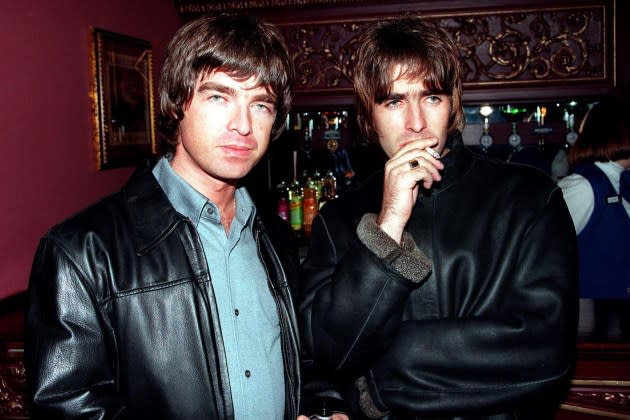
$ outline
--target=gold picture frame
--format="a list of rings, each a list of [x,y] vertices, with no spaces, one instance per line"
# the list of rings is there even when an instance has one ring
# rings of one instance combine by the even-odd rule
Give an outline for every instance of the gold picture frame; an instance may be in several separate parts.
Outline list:
[[[97,170],[139,165],[156,154],[156,143],[154,109],[152,45],[147,41],[93,27],[90,27],[90,70],[91,76],[90,97],[92,105],[93,139]]]

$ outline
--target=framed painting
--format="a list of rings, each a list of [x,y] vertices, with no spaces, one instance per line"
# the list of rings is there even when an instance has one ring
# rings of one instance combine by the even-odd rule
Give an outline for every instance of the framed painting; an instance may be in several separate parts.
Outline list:
[[[90,67],[91,77],[90,96],[92,105],[93,139],[97,170],[138,165],[156,154],[156,143],[153,90],[152,61],[152,51],[150,42],[92,27],[90,27]]]

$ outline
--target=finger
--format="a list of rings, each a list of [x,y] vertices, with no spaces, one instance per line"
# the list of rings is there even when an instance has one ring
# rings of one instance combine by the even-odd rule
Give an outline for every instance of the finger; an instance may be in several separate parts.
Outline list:
[[[419,156],[418,158],[414,158],[407,161],[388,162],[390,166],[386,172],[386,183],[392,186],[397,185],[393,191],[395,191],[401,188],[400,192],[410,189],[414,189],[421,182],[424,188],[429,189],[434,181],[441,181],[441,176],[438,169],[424,158]]]
[[[408,151],[414,149],[423,150],[429,147],[436,147],[439,143],[439,139],[436,137],[426,137],[424,138],[419,138],[413,139],[405,143],[400,147],[399,152],[403,152]]]
[[[439,148],[439,141],[437,137],[429,137],[431,138],[416,139],[405,143],[400,147],[399,152],[403,152],[408,151],[415,149],[420,150],[425,150],[428,148],[437,152]]]
[[[432,148],[420,149],[413,148],[396,155],[390,159],[391,166],[394,167],[402,165],[409,165],[409,162],[416,160],[419,162],[427,163],[439,170],[444,169],[444,165],[441,161],[441,157],[439,153]]]
[[[435,158],[427,158],[420,156],[421,157],[410,159],[406,164],[406,168],[402,167],[401,170],[405,170],[410,171],[416,182],[422,181],[431,183],[433,181],[437,181],[441,180],[441,175],[438,168],[432,160]]]

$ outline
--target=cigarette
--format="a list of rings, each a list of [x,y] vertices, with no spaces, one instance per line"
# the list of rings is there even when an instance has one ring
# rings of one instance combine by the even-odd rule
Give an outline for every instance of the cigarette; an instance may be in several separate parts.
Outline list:
[[[439,160],[441,158],[440,154],[431,148],[426,146],[425,151],[428,153],[434,158]]]

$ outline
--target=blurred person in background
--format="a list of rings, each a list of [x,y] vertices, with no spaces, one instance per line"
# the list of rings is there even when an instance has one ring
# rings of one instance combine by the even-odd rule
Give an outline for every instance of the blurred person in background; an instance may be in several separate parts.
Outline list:
[[[593,340],[604,340],[614,338],[630,340],[630,108],[627,100],[616,97],[608,97],[595,104],[584,117],[577,140],[569,152],[569,164],[574,173],[558,181],[572,217],[578,238],[580,269],[579,285],[581,304],[580,333]]]

